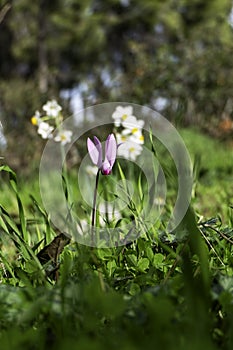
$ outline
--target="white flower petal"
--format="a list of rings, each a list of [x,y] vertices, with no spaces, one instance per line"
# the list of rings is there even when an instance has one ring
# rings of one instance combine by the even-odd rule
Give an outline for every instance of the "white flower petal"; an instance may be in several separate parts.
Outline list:
[[[55,137],[54,140],[57,142],[61,142],[62,145],[64,145],[71,142],[71,138],[73,133],[71,132],[73,131],[67,130],[62,130],[64,131],[60,131]]]
[[[132,115],[128,117],[122,122],[122,126],[127,129],[131,129],[130,130],[137,128],[135,129],[142,129],[143,125],[144,127],[144,122],[143,120],[139,120],[134,116],[133,117]]]
[[[133,111],[133,110],[132,106],[127,106],[125,107],[121,106],[117,106],[115,111],[113,112],[112,117],[114,119],[114,123],[116,127],[119,127],[124,120],[132,115]]]
[[[121,156],[127,159],[135,161],[137,156],[141,154],[142,150],[143,150],[141,145],[139,144],[128,140],[120,145],[118,149],[118,156]]]
[[[40,136],[44,139],[52,138],[52,132],[54,128],[47,123],[45,122],[40,122],[38,129],[38,131],[37,131]]]
[[[59,113],[62,109],[62,107],[58,104],[56,100],[52,100],[50,101],[49,101],[42,107],[45,112],[46,112],[49,117],[56,118],[59,114]]]

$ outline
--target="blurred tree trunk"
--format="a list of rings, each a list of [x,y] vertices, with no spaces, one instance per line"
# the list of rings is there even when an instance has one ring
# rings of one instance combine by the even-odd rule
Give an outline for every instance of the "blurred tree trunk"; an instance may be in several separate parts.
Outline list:
[[[47,31],[46,0],[40,0],[39,8],[38,23],[38,81],[39,89],[40,93],[45,94],[48,90],[48,64],[47,45],[46,43]]]

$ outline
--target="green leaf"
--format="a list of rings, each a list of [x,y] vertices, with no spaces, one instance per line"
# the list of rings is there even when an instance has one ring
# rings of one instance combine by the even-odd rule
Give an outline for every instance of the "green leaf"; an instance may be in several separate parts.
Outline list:
[[[127,261],[130,266],[136,267],[137,265],[137,259],[136,255],[132,254],[131,254],[127,256]]]
[[[139,293],[140,293],[141,289],[139,285],[135,283],[131,283],[129,290],[129,294],[133,296]]]
[[[117,164],[121,179],[124,180],[125,180],[125,176],[121,166],[120,165],[120,164],[117,160]]]
[[[140,200],[142,200],[144,195],[142,187],[142,171],[140,171],[138,179],[138,188],[139,196]]]
[[[159,269],[160,268],[163,266],[164,256],[160,253],[154,255],[153,264],[155,267]]]
[[[103,260],[107,260],[113,256],[113,251],[111,249],[107,249],[108,248],[104,249],[98,249],[97,252],[99,258]]]
[[[10,180],[10,184],[16,196],[18,206],[20,222],[21,232],[24,239],[26,240],[27,236],[26,222],[24,210],[22,202],[18,192],[17,182],[17,178],[15,173],[9,166],[5,165],[0,167],[0,171],[4,171],[8,173],[9,175]]]
[[[117,266],[116,263],[116,261],[114,260],[112,260],[107,263],[107,267],[109,274],[109,276],[111,276],[115,270]]]
[[[150,265],[149,259],[145,258],[140,258],[142,259],[139,259],[137,266],[139,270],[139,271],[144,272],[149,268],[149,263]]]
[[[153,262],[154,256],[154,255],[153,251],[151,247],[147,245],[145,248],[145,252],[146,256],[149,260],[151,262]]]

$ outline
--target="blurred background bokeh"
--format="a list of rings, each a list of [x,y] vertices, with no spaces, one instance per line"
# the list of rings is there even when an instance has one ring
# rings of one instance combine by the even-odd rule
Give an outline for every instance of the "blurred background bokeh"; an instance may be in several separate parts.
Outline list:
[[[65,0],[0,0],[0,119],[3,125],[7,145],[2,135],[2,153],[6,158],[8,163],[16,169],[27,169],[42,149],[44,144],[29,121],[31,117],[48,99],[54,98],[60,103],[68,116],[87,106],[113,101],[124,101],[148,106],[160,112],[177,126],[197,126],[214,137],[232,140],[233,124],[233,4],[231,0]]]

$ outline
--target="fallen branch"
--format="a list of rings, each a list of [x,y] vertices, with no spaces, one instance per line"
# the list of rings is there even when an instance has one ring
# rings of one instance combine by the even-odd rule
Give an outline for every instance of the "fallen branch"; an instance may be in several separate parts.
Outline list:
[[[2,8],[0,11],[0,23],[3,21],[6,15],[10,9],[11,9],[12,5],[8,3],[6,3]]]

